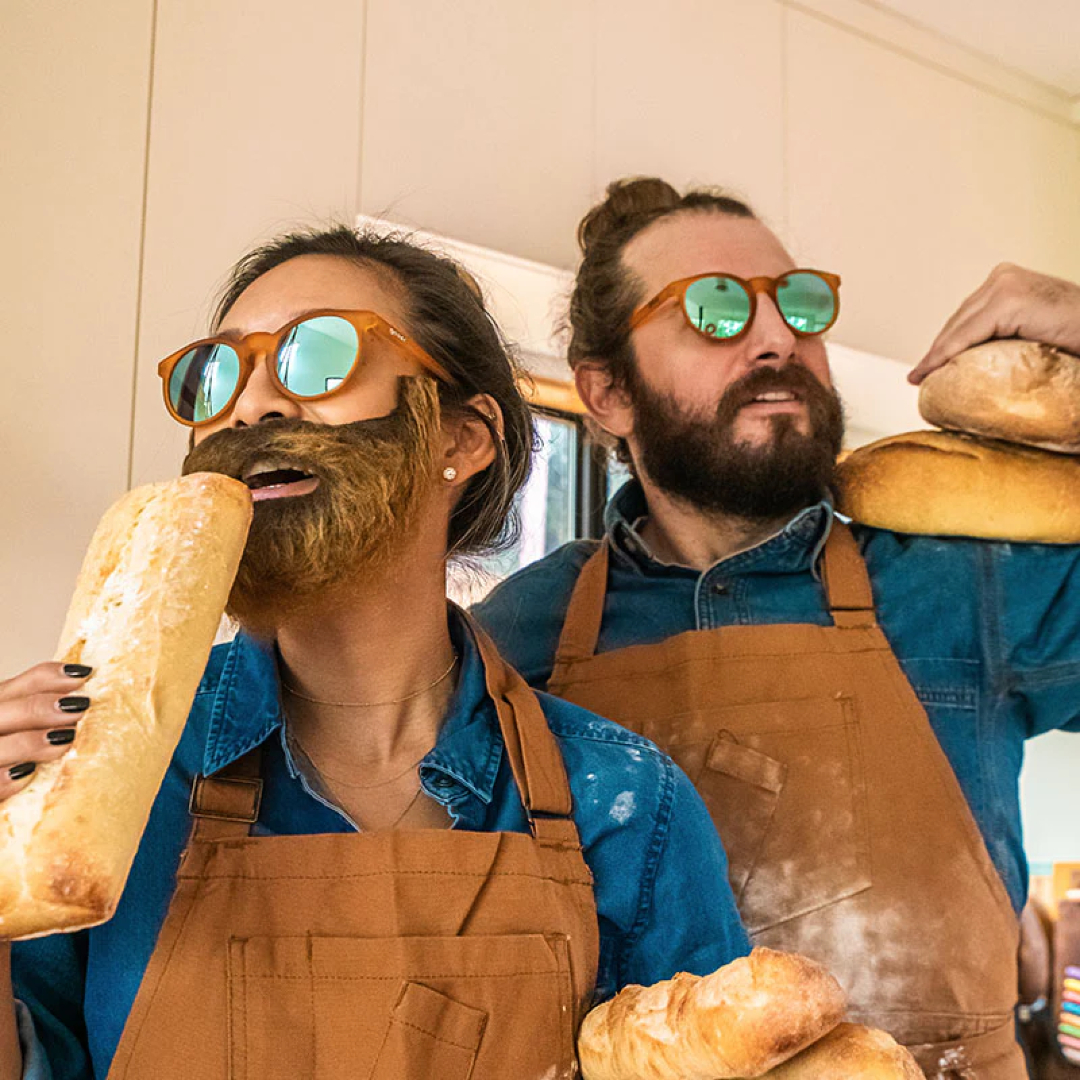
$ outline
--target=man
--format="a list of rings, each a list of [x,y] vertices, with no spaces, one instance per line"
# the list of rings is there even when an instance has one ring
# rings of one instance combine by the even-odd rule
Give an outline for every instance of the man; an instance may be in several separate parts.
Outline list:
[[[1021,1078],[1025,1068],[1013,1034],[1018,914],[1027,888],[1017,790],[1025,738],[1053,728],[1080,729],[1080,550],[908,536],[838,522],[827,499],[843,424],[821,335],[838,315],[837,278],[821,272],[800,273],[780,242],[741,202],[706,191],[682,195],[660,180],[617,181],[579,229],[584,256],[572,300],[570,357],[580,394],[594,420],[613,438],[635,475],[608,507],[606,542],[570,544],[502,584],[476,613],[527,680],[610,717],[659,742],[694,779],[721,832],[741,913],[755,943],[804,952],[828,964],[850,992],[854,1018],[884,1027],[913,1048],[928,1074]],[[968,346],[994,336],[1025,336],[1080,353],[1080,286],[1003,266],[957,311],[911,378],[914,382]]]

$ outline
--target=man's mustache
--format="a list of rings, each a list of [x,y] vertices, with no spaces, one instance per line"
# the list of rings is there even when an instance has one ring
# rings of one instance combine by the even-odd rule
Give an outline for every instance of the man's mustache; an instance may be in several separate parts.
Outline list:
[[[809,402],[829,395],[830,391],[816,377],[800,364],[789,363],[779,369],[767,366],[758,367],[729,386],[722,396],[718,406],[718,414],[729,419],[741,408],[751,403],[761,394],[769,392],[791,392],[801,400]]]

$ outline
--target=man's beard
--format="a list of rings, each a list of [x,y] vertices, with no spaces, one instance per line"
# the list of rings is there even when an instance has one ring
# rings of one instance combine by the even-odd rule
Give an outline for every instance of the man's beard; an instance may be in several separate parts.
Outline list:
[[[637,376],[631,387],[640,468],[661,490],[699,509],[757,522],[791,515],[821,499],[832,483],[836,459],[842,444],[844,425],[842,405],[836,391],[825,386],[800,364],[789,363],[782,368],[758,367],[725,390],[713,418],[688,417],[671,397],[654,391]],[[805,403],[810,434],[799,431],[800,416],[780,413],[760,420],[772,429],[766,442],[753,443],[737,440],[734,432],[741,408],[766,391],[793,391]]]
[[[383,570],[413,531],[418,511],[434,483],[436,435],[440,427],[437,389],[431,379],[402,379],[398,408],[387,417],[336,426],[286,419],[217,432],[192,449],[183,463],[183,475],[199,471],[219,472],[240,479],[258,462],[276,462],[318,477],[319,485],[312,494],[256,501],[251,529],[226,612],[253,633],[271,637],[282,616],[325,609],[332,600],[331,592],[344,583],[370,578]]]

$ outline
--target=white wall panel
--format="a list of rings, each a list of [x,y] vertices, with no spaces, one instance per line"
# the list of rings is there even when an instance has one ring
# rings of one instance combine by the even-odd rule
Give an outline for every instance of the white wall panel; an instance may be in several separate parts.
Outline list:
[[[788,114],[790,237],[795,252],[843,275],[843,314],[832,335],[840,342],[914,363],[925,351],[945,319],[999,261],[1008,260],[1080,279],[1080,139],[1077,130],[808,15],[788,12]]]
[[[693,183],[720,185],[749,200],[759,214],[782,232],[785,224],[783,110],[784,51],[782,37],[782,11],[776,4],[750,0],[673,0],[660,6],[649,0],[596,0],[596,196],[615,177],[637,174],[658,175],[680,187]]]
[[[1057,861],[1080,861],[1080,824],[1072,811],[1080,768],[1080,736],[1070,732],[1053,732],[1029,741],[1021,781],[1021,802],[1025,832],[1025,846],[1030,863],[1051,863]]]
[[[130,423],[152,9],[151,0],[116,0],[108,5],[80,5],[48,0],[9,0],[4,4],[0,40],[0,194],[3,210],[0,232],[0,322],[4,331],[0,415],[0,679],[52,656],[85,545],[104,507],[125,489]]]
[[[205,331],[208,306],[231,264],[256,242],[296,224],[335,218],[351,222],[356,209],[363,54],[363,0],[315,0],[302,9],[287,0],[159,0],[155,82],[151,129],[146,243],[133,474],[134,484],[176,475],[187,436],[165,413],[156,371],[157,360]]]
[[[507,3],[502,0],[410,0],[369,0],[361,211],[566,268],[575,262],[574,225],[587,207],[593,174],[593,30],[591,5],[574,0],[551,0]]]

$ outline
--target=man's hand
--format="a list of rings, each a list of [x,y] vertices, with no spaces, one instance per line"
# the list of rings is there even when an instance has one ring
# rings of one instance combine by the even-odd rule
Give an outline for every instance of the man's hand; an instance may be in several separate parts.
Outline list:
[[[929,374],[966,349],[992,339],[1015,337],[1056,346],[1070,352],[1080,354],[1080,286],[1064,279],[1042,274],[1011,264],[1005,263],[997,265],[982,286],[966,300],[948,321],[933,343],[928,353],[909,374],[908,381],[917,385]]]

